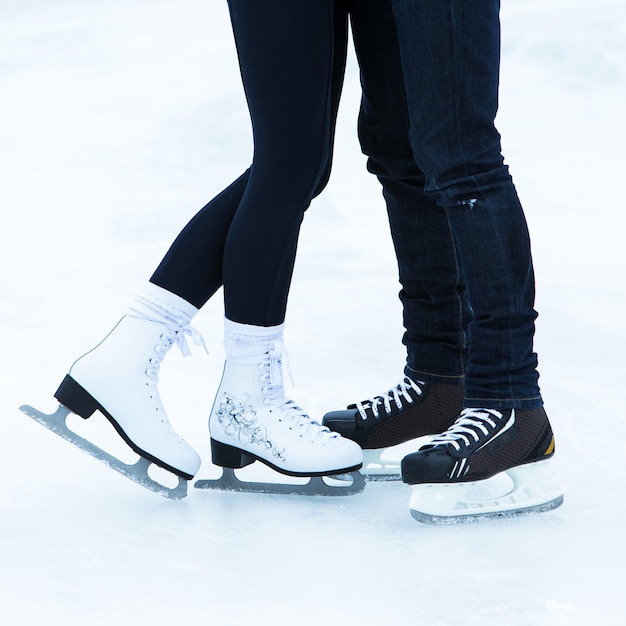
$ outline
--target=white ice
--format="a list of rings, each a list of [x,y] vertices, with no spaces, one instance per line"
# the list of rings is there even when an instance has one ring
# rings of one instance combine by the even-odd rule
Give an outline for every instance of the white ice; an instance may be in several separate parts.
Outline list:
[[[370,484],[360,496],[342,499],[193,492],[182,502],[171,502],[137,487],[28,419],[17,408],[24,402],[52,411],[56,406],[52,395],[71,361],[101,338],[150,274],[176,233],[201,206],[240,173],[250,162],[250,133],[225,2],[123,0],[0,0],[0,203],[2,218],[0,254],[2,425],[0,437],[0,621],[6,625],[215,624],[382,625],[625,625],[626,412],[624,351],[626,344],[624,165],[626,93],[626,6],[622,0],[531,0],[504,3],[502,84],[499,128],[531,229],[537,277],[538,331],[542,389],[557,438],[555,465],[565,491],[565,505],[554,512],[526,518],[444,527],[421,526],[408,515],[409,488],[401,484]],[[328,190],[311,206],[304,224],[288,314],[287,339],[297,401],[316,415],[385,390],[400,378],[404,357],[397,275],[379,184],[366,173],[355,130],[359,96],[358,69],[351,57],[338,129],[334,172]],[[196,319],[211,354],[196,350],[190,359],[173,352],[163,371],[162,392],[175,427],[204,454],[200,478],[211,474],[206,422],[222,365],[222,306],[219,294]]]

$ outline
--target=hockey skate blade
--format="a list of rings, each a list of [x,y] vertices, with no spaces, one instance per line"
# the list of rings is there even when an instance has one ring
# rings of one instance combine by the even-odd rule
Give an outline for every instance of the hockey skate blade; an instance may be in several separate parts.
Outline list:
[[[433,438],[428,435],[412,439],[396,445],[385,448],[363,449],[363,463],[361,471],[366,481],[399,481],[402,479],[401,470],[401,460],[407,455],[418,450]]]
[[[305,484],[287,483],[257,482],[241,480],[237,476],[234,469],[223,467],[220,479],[202,479],[195,482],[194,487],[198,489],[208,489],[237,492],[285,495],[320,496],[344,496],[355,495],[364,491],[365,483],[361,474],[357,471],[331,476],[320,476],[310,477]]]
[[[105,464],[134,482],[151,491],[167,498],[176,500],[184,498],[187,494],[187,482],[184,478],[177,476],[178,482],[177,486],[170,488],[151,478],[147,472],[153,462],[141,455],[135,464],[127,464],[74,432],[67,425],[66,420],[71,411],[66,407],[60,404],[55,413],[46,414],[28,405],[21,405],[20,410],[34,420],[61,437]],[[167,472],[168,475],[175,476],[171,472]]]
[[[382,458],[386,451],[385,449],[363,449],[363,465],[360,471],[364,479],[369,482],[382,481],[401,481],[401,469],[400,460]]]
[[[420,522],[428,524],[447,524],[472,522],[495,518],[512,517],[549,511],[559,507],[563,502],[563,495],[554,475],[548,460],[515,467],[485,480],[467,483],[413,485],[409,506],[412,517]]]

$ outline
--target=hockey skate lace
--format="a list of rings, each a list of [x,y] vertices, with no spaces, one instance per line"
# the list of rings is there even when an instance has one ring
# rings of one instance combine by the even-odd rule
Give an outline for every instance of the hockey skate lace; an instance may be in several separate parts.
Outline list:
[[[417,383],[408,377],[404,377],[398,384],[382,394],[373,398],[356,403],[357,408],[363,421],[367,421],[369,418],[366,411],[371,408],[374,418],[380,418],[379,406],[381,405],[386,415],[390,415],[392,410],[391,403],[393,401],[398,409],[402,411],[403,405],[403,399],[409,404],[413,404],[413,399],[408,392],[412,388],[420,397],[423,392],[420,386],[426,384],[422,381],[417,381]]]
[[[263,364],[264,372],[263,379],[264,385],[263,390],[266,396],[265,403],[273,405],[281,411],[285,418],[291,421],[291,427],[298,432],[299,436],[307,437],[313,442],[318,441],[325,445],[332,440],[338,438],[338,435],[312,418],[300,407],[293,401],[286,397],[282,380],[282,369],[281,356],[286,353],[280,341],[273,341],[270,346],[267,359]]]
[[[470,447],[473,443],[477,443],[482,439],[486,438],[496,429],[498,424],[503,419],[503,414],[497,410],[491,409],[483,409],[467,408],[462,410],[460,416],[448,430],[432,439],[429,446],[451,444],[457,451],[461,451],[461,444]]]

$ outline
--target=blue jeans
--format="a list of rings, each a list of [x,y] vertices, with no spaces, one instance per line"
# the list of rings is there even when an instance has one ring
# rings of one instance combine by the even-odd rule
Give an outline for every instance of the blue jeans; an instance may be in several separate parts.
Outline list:
[[[417,377],[465,384],[465,406],[501,408],[532,408],[542,405],[538,384],[537,359],[533,350],[534,320],[534,278],[527,225],[519,199],[501,153],[500,137],[494,125],[498,101],[500,42],[499,0],[345,0],[350,12],[355,46],[360,65],[363,95],[359,121],[359,135],[363,151],[368,157],[368,169],[378,177],[383,187],[399,269],[407,351],[407,371]]]

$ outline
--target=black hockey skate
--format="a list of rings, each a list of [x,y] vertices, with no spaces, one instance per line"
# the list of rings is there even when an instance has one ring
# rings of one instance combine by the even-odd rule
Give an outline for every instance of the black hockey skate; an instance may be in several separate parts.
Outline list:
[[[367,480],[400,480],[400,459],[389,459],[388,448],[416,439],[442,432],[453,423],[463,406],[463,386],[436,384],[414,380],[406,375],[398,384],[379,396],[350,405],[347,409],[327,413],[322,420],[324,425],[359,444],[363,448],[364,460],[361,472]],[[420,447],[417,442],[413,449]]]
[[[402,480],[414,487],[409,506],[412,516],[418,521],[428,523],[446,523],[516,515],[551,510],[563,503],[563,495],[551,470],[550,462],[555,450],[553,433],[544,408],[526,410],[516,409],[501,410],[465,408],[452,426],[418,451],[407,456],[402,461]]]

